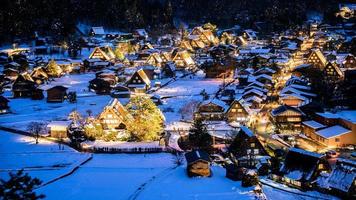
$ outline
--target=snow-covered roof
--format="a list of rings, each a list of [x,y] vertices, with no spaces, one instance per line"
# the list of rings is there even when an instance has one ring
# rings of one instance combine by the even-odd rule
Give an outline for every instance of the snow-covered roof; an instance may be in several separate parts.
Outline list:
[[[331,188],[335,188],[345,192],[348,192],[353,183],[356,178],[356,162],[354,161],[343,159],[338,159],[335,169],[332,172],[328,180],[328,186]]]
[[[246,126],[242,126],[240,127],[243,132],[248,136],[250,137],[254,137],[255,136],[253,132],[247,127]]]
[[[92,30],[95,35],[104,35],[105,33],[104,29],[101,25],[101,27],[93,27],[91,28]]]
[[[356,110],[345,110],[334,113],[328,112],[320,113],[316,113],[316,114],[325,118],[333,119],[337,119],[338,118],[343,119],[349,121],[353,123],[356,123]]]
[[[322,129],[316,132],[316,134],[320,135],[321,136],[324,138],[330,138],[335,137],[351,132],[350,130],[338,125],[336,125],[334,126]]]
[[[295,152],[300,154],[307,155],[312,157],[321,158],[322,156],[323,155],[313,152],[307,151],[302,149],[296,148],[292,147],[294,148],[290,148],[289,151]]]
[[[208,100],[204,101],[200,104],[202,105],[206,105],[210,103],[217,105],[223,108],[225,112],[229,107],[225,102],[215,98],[211,100]]]
[[[301,123],[303,124],[314,129],[318,129],[326,127],[326,126],[317,122],[313,120],[308,120],[310,121],[305,121]]]
[[[47,126],[48,128],[59,127],[66,127],[66,128],[73,122],[71,121],[51,121]]]

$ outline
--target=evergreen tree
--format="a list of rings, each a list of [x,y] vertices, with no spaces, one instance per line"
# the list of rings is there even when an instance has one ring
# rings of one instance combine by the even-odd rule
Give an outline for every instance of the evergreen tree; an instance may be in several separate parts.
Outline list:
[[[41,185],[42,182],[38,179],[36,178],[31,178],[28,174],[24,174],[22,170],[19,171],[15,173],[10,172],[9,175],[10,178],[6,181],[2,179],[0,179],[0,199],[17,200],[33,200],[42,199],[46,196],[42,195],[37,195],[34,191],[35,188]]]
[[[78,148],[79,148],[81,143],[87,140],[87,137],[84,130],[82,126],[78,126],[73,123],[70,127],[68,132],[68,136],[71,142],[71,144]]]
[[[195,119],[191,128],[189,131],[189,142],[192,148],[195,149],[200,149],[208,151],[210,151],[212,146],[212,138],[210,134],[209,134],[206,126],[201,119]]]

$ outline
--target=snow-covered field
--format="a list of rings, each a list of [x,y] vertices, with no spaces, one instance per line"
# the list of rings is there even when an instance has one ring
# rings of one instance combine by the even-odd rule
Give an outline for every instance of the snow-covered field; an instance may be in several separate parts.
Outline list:
[[[42,187],[38,188],[36,192],[46,195],[46,199],[73,199],[77,200],[102,199],[150,199],[154,200],[167,199],[180,199],[178,200],[201,199],[207,200],[212,199],[256,199],[251,188],[243,188],[240,181],[235,182],[230,180],[225,177],[225,169],[219,166],[212,166],[212,177],[206,178],[189,178],[186,173],[186,165],[176,167],[173,155],[165,153],[159,153],[157,154],[93,154],[93,158],[81,166],[72,174]],[[24,168],[27,173],[34,177],[38,177],[46,183],[67,173],[90,157],[90,155],[79,153],[65,146],[63,150],[59,150],[58,145],[54,143],[41,140],[39,144],[34,144],[34,139],[2,131],[0,131],[0,178],[7,178],[7,175],[10,170],[16,170]],[[316,199],[299,195],[297,190],[282,186],[276,187],[283,187],[284,191],[273,188],[269,186],[263,186],[263,189],[268,199],[308,199]],[[325,197],[316,192],[310,192],[309,195]],[[287,191],[297,192],[296,195]]]
[[[14,134],[2,131],[0,131],[0,178],[8,178],[8,172],[23,169],[32,176],[40,178],[45,183],[65,174],[71,171],[75,167],[89,158],[91,154],[80,153],[66,146],[60,146],[57,144],[44,140],[40,140],[39,144],[35,144],[34,138]]]
[[[84,74],[68,74],[56,79],[52,81],[47,84],[41,85],[40,88],[47,89],[51,87],[59,85],[64,86],[68,88],[68,92],[75,91],[79,97],[82,96],[91,96],[96,94],[94,93],[89,91],[88,87],[89,85],[89,81],[95,78],[95,73],[86,73]]]
[[[172,122],[181,120],[181,115],[179,112],[180,109],[185,106],[189,103],[193,101],[201,102],[203,99],[200,93],[204,90],[211,96],[215,95],[219,88],[223,83],[221,80],[213,79],[206,79],[200,75],[196,76],[192,76],[192,78],[189,76],[179,79],[160,89],[153,94],[157,94],[164,98],[165,103],[158,107],[164,112],[166,119],[166,123],[170,123]],[[172,111],[166,111],[170,109]]]

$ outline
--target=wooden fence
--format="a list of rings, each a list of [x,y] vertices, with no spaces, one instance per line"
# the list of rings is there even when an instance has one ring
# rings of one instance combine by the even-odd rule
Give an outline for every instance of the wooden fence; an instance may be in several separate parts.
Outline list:
[[[122,153],[130,153],[134,154],[145,153],[164,153],[162,152],[169,153],[174,153],[178,152],[174,149],[165,147],[156,147],[148,148],[140,147],[124,148],[106,147],[93,147],[89,148],[83,148],[82,151],[94,153],[107,153],[111,154]]]

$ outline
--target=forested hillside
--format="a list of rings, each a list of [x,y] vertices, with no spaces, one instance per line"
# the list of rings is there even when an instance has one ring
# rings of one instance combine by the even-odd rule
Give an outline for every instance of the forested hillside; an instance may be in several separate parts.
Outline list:
[[[341,1],[335,0],[296,0],[292,1],[280,0],[239,0],[235,1],[227,0],[121,0],[94,0],[90,1],[84,0],[3,0],[1,4],[0,13],[0,41],[11,40],[15,37],[32,36],[35,30],[45,34],[54,34],[65,37],[74,31],[76,23],[80,21],[88,24],[104,26],[108,28],[123,29],[130,29],[140,27],[153,28],[157,27],[161,28],[172,28],[174,19],[179,19],[189,23],[192,22],[205,22],[210,21],[217,24],[221,27],[237,24],[248,27],[257,21],[267,22],[269,30],[277,29],[298,23],[300,23],[306,19],[306,14],[311,11],[319,12],[324,14],[324,19],[334,22],[335,20],[334,13],[338,8],[337,4]]]

